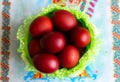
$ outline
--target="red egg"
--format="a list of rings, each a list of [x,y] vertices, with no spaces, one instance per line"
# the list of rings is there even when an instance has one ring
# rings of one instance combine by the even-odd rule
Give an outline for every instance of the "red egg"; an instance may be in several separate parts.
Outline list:
[[[36,55],[36,54],[42,51],[41,46],[40,48],[39,40],[33,39],[29,42],[28,46],[28,50],[31,58],[32,57]]]
[[[52,20],[53,18],[53,24],[59,29],[63,31],[68,31],[76,27],[77,22],[76,19],[73,14],[66,10],[58,10],[54,12],[53,15]]]
[[[61,66],[67,68],[71,68],[77,65],[78,62],[80,57],[79,50],[75,47],[72,45],[67,45],[64,49],[59,55],[59,58]]]
[[[77,28],[76,28],[72,31],[71,36],[71,40],[74,44],[76,46],[79,48],[82,48],[87,46],[90,42],[90,35],[89,31],[85,28],[81,27]]]
[[[58,32],[52,32],[48,33],[41,38],[40,40],[40,44],[43,49],[48,52],[52,53],[56,53],[61,51],[64,47],[66,43],[65,37],[64,37],[62,33]]]
[[[36,69],[40,71],[40,72],[47,73],[52,73],[56,71],[59,67],[59,60],[58,59],[55,55],[51,54],[46,53],[48,54],[44,53],[41,53],[43,54],[37,54],[37,55],[33,57],[33,63]]]
[[[34,20],[33,21],[30,26],[30,34],[34,37],[38,37],[44,34],[52,31],[53,27],[53,26],[52,22],[50,18],[46,16],[40,16]]]

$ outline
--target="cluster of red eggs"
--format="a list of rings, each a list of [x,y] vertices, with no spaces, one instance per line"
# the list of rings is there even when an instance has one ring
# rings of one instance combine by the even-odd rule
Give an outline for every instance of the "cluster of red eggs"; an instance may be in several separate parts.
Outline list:
[[[31,58],[32,58],[35,68],[41,72],[46,73],[52,73],[61,68],[61,67],[66,68],[72,68],[77,65],[81,56],[80,50],[78,49],[85,48],[90,42],[90,34],[88,30],[80,25],[80,23],[78,23],[74,15],[70,12],[66,10],[57,10],[54,12],[53,13],[51,18],[47,16],[40,16],[33,20],[30,26],[30,28],[29,30],[32,37],[28,45],[28,50]]]

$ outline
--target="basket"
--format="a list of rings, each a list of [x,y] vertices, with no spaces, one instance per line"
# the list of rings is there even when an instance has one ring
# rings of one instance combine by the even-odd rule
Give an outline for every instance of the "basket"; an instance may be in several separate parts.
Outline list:
[[[67,7],[62,7],[58,5],[50,5],[46,8],[44,8],[42,12],[35,15],[31,16],[24,20],[23,24],[18,28],[17,34],[17,38],[20,42],[19,49],[18,47],[18,52],[21,53],[21,57],[24,62],[26,65],[25,70],[28,71],[38,72],[34,66],[28,52],[28,44],[31,38],[30,34],[29,33],[29,26],[33,20],[39,16],[41,16],[45,15],[51,17],[53,12],[60,9],[68,10],[70,12],[76,17],[77,21],[81,22],[81,24],[89,30],[91,37],[91,41],[89,45],[87,46],[87,50],[84,54],[80,59],[78,64],[74,67],[70,69],[64,68],[60,69],[55,72],[50,74],[46,74],[42,73],[43,76],[47,75],[49,77],[57,77],[61,78],[68,77],[74,77],[79,75],[85,68],[87,66],[94,60],[96,56],[99,49],[99,47],[98,46],[100,41],[99,40],[97,37],[98,37],[97,32],[95,25],[91,22],[88,15],[83,12],[81,12],[78,10],[71,9]]]

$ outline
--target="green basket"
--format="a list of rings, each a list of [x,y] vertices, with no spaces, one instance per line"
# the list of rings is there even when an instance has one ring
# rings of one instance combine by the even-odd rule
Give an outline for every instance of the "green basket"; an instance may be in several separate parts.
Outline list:
[[[80,59],[78,64],[73,68],[69,69],[65,68],[60,69],[53,73],[49,74],[46,74],[50,77],[60,77],[58,78],[71,77],[78,76],[85,68],[88,65],[95,59],[95,55],[96,56],[99,49],[98,44],[99,46],[100,40],[96,37],[98,37],[97,30],[96,32],[96,27],[94,25],[90,20],[88,15],[82,12],[81,12],[78,10],[71,9],[67,7],[63,7],[56,5],[49,5],[47,8],[43,9],[44,10],[40,13],[39,13],[36,15],[29,17],[28,18],[24,20],[23,24],[18,28],[17,37],[17,38],[20,42],[20,47],[19,45],[18,52],[22,53],[21,54],[21,57],[24,62],[25,62],[26,66],[25,70],[28,71],[38,72],[39,71],[35,69],[31,59],[28,52],[28,44],[30,40],[31,36],[30,38],[29,30],[29,26],[33,20],[39,16],[47,15],[47,16],[51,17],[53,12],[57,10],[62,9],[70,11],[76,18],[79,22],[81,22],[83,26],[87,28],[90,32],[91,37],[91,41],[89,47],[89,48]],[[44,75],[47,75],[43,73],[41,73]]]

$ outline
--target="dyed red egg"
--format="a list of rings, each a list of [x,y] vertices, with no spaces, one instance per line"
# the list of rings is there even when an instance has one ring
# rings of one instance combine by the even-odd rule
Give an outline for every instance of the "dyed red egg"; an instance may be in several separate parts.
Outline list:
[[[61,51],[64,47],[66,43],[66,42],[65,38],[63,34],[59,32],[51,32],[49,33],[48,33],[41,38],[40,40],[40,44],[41,48],[42,48],[46,51],[52,53],[56,53]]]
[[[33,63],[36,69],[41,72],[46,73],[52,73],[59,69],[59,65],[60,65],[58,58],[53,54],[44,53],[40,54],[37,54],[37,55],[33,57]]]
[[[29,42],[28,47],[28,49],[30,57],[32,57],[36,55],[37,53],[41,52],[42,49],[41,48],[39,42],[39,40],[33,39]]]
[[[54,12],[53,15],[52,20],[53,18],[53,24],[60,30],[64,31],[68,31],[76,27],[77,21],[76,23],[76,19],[72,13],[66,10],[58,10]]]
[[[59,55],[58,57],[59,57],[60,62],[61,66],[67,68],[71,68],[75,66],[76,66],[79,61],[80,56],[79,51],[77,48],[72,45],[67,45],[64,49]]]
[[[52,22],[50,18],[46,16],[40,16],[34,20],[33,21],[30,26],[30,33],[32,36],[33,37],[38,37],[45,34],[46,33],[51,32],[53,28],[53,26]]]
[[[80,27],[78,28],[76,28],[72,31],[71,36],[71,40],[75,46],[79,47],[77,48],[82,48],[87,46],[90,42],[90,33],[86,28]]]

